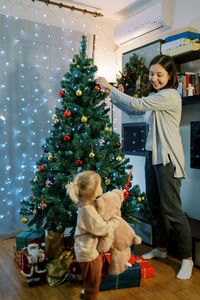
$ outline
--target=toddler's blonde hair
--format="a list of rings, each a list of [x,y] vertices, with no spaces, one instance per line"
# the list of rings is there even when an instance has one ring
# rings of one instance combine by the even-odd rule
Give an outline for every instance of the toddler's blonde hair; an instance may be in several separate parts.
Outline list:
[[[75,176],[74,180],[67,188],[67,192],[72,200],[79,206],[88,203],[86,202],[91,202],[95,197],[95,192],[98,186],[101,182],[101,178],[99,174],[94,171],[86,171],[79,173]]]

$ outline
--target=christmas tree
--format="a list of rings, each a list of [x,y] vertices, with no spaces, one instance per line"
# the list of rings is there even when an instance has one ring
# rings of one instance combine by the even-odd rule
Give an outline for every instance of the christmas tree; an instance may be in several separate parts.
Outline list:
[[[93,170],[99,173],[102,179],[102,185],[104,192],[117,188],[125,188],[129,175],[129,171],[131,167],[128,159],[125,159],[123,151],[121,147],[119,134],[111,131],[111,124],[109,120],[108,113],[104,99],[107,97],[107,93],[100,88],[95,82],[94,77],[97,67],[93,64],[93,60],[86,55],[86,36],[82,37],[79,55],[75,55],[70,66],[70,71],[65,74],[61,84],[62,89],[59,93],[61,100],[52,117],[54,122],[52,130],[50,132],[50,136],[46,139],[41,158],[37,162],[37,169],[35,174],[35,178],[31,180],[32,190],[32,194],[29,199],[22,200],[22,206],[20,212],[23,216],[22,220],[24,223],[28,222],[28,226],[35,224],[37,228],[42,228],[52,231],[63,232],[67,226],[72,228],[71,235],[73,235],[76,223],[77,213],[77,208],[66,193],[66,187],[73,179],[74,175],[81,171],[88,170]],[[140,208],[145,198],[145,194],[141,192],[138,185],[132,186],[130,184],[129,196],[123,204],[122,209],[122,216],[128,221],[134,223],[135,220],[133,216]]]

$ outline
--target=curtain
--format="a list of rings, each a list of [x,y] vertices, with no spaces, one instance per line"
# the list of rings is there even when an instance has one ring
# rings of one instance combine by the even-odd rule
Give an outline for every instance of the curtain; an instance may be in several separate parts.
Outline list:
[[[30,180],[34,178],[34,168],[42,153],[41,147],[48,136],[53,124],[52,115],[54,113],[55,107],[59,105],[59,92],[61,88],[60,83],[64,74],[69,70],[69,65],[72,61],[73,55],[79,53],[80,44],[82,33],[77,31],[51,26],[47,24],[37,23],[10,16],[0,15],[0,28],[1,32],[0,41],[0,132],[0,167],[1,171],[0,180],[0,239],[13,236],[27,227],[21,220],[23,216],[19,215],[20,204],[22,199],[28,197],[31,193],[31,189]],[[92,36],[88,34],[88,52],[91,52]]]

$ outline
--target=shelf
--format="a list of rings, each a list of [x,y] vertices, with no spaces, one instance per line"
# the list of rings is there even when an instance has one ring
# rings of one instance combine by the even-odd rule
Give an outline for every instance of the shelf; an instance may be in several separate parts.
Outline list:
[[[200,103],[200,95],[196,95],[192,96],[184,97],[182,99],[182,105],[184,105],[195,104]]]
[[[190,51],[186,53],[184,53],[180,55],[175,56],[173,57],[176,63],[180,64],[185,63],[190,61],[194,61],[195,60],[200,59],[200,50],[196,51]]]

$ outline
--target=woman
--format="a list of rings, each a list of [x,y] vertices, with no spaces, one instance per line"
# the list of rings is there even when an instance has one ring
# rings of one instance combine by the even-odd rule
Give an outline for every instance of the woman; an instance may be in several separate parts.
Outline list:
[[[168,229],[170,224],[174,232],[182,259],[182,264],[176,278],[181,279],[188,279],[191,277],[193,265],[192,256],[192,241],[189,223],[181,208],[181,200],[180,195],[181,179],[186,177],[184,169],[184,156],[179,128],[181,119],[182,103],[181,98],[176,89],[178,84],[176,70],[174,62],[171,57],[163,55],[158,55],[152,59],[149,68],[149,80],[152,86],[150,95],[146,97],[136,98],[126,95],[115,88],[106,81],[105,78],[98,78],[96,82],[103,87],[110,90],[110,94],[111,102],[126,113],[130,114],[135,110],[151,112],[148,119],[149,130],[146,145],[146,159],[145,168],[146,192],[149,206],[153,216],[155,227],[155,233],[157,248],[142,256],[146,259],[150,259],[156,257],[163,258],[167,258],[167,251]]]

